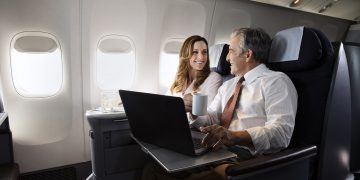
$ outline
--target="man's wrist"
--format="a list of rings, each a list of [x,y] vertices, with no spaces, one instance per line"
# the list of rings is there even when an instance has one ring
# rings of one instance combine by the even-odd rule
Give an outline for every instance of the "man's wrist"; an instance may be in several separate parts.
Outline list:
[[[252,150],[255,150],[255,148],[252,141],[250,134],[245,130],[243,131],[229,131],[228,136],[228,141],[229,145],[227,146],[232,146],[236,145],[245,146]]]

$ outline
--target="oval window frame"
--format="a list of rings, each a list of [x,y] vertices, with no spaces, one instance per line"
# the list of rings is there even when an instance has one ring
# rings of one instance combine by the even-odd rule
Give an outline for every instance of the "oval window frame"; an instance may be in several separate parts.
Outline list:
[[[108,34],[110,35],[105,35],[100,38],[99,39],[96,47],[95,54],[95,68],[94,66],[95,72],[95,83],[97,87],[98,88],[102,91],[112,91],[115,89],[108,89],[101,86],[99,85],[101,84],[99,80],[98,72],[99,70],[98,69],[99,65],[98,64],[99,62],[98,55],[99,57],[98,52],[99,51],[103,52],[102,48],[100,48],[103,41],[110,40],[121,40],[129,44],[130,45],[128,49],[125,51],[117,50],[119,51],[113,50],[107,51],[110,53],[127,53],[131,51],[133,51],[134,55],[134,67],[133,72],[134,72],[133,76],[129,85],[129,87],[122,89],[130,89],[134,84],[136,73],[137,67],[136,69],[137,62],[136,51],[136,47],[134,42],[129,36],[116,34]]]
[[[64,64],[62,47],[56,36],[50,33],[41,31],[25,31],[15,34],[11,40],[10,45],[9,54],[10,60],[10,64],[11,78],[13,86],[17,94],[25,98],[49,98],[59,95],[62,90],[63,89],[65,76],[64,71]],[[26,36],[31,37],[37,36],[43,38],[48,38],[55,42],[56,47],[59,49],[60,53],[61,73],[61,78],[60,83],[56,91],[52,93],[46,94],[29,93],[22,91],[15,85],[13,67],[13,59],[12,52],[13,48],[15,51],[15,44],[17,40]],[[51,48],[52,51],[49,52],[51,52],[55,51],[54,48]],[[41,53],[42,52],[36,51],[33,52],[37,53]]]

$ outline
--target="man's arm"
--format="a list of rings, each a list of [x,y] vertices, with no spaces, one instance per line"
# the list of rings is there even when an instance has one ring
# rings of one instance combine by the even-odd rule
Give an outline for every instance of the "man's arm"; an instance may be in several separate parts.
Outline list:
[[[270,78],[266,79],[266,83],[260,88],[264,89],[262,90],[264,98],[264,106],[267,120],[266,118],[265,126],[259,127],[261,126],[246,129],[250,135],[257,153],[261,153],[266,152],[268,153],[275,152],[287,147],[289,145],[295,123],[295,118],[297,107],[297,93],[295,88],[290,79],[283,73],[280,77],[276,78]]]

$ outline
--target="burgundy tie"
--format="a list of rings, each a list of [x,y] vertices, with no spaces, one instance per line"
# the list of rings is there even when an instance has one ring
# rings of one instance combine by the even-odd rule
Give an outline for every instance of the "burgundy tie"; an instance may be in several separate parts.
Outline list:
[[[234,91],[232,95],[228,101],[225,107],[221,117],[220,124],[222,126],[226,128],[230,128],[229,127],[232,117],[234,110],[235,107],[239,98],[239,96],[241,92],[241,85],[244,80],[245,80],[244,77],[241,77],[237,83]]]

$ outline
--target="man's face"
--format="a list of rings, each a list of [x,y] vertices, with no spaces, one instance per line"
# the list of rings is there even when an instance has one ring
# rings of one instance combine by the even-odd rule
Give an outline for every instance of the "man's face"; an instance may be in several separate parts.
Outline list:
[[[230,39],[229,51],[227,56],[227,60],[231,65],[231,74],[240,76],[244,75],[246,64],[246,52],[242,52],[242,49],[239,48],[239,42],[242,41],[242,37],[241,34]]]

